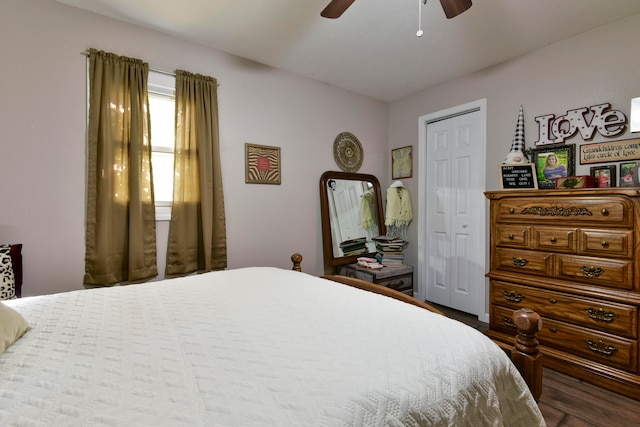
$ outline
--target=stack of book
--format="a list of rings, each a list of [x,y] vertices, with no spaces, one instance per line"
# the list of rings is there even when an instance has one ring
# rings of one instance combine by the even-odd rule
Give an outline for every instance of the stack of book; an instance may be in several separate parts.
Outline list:
[[[363,254],[368,252],[367,247],[367,242],[365,237],[360,238],[352,239],[341,242],[339,246],[345,256],[356,255]]]
[[[357,260],[357,264],[358,266],[370,269],[380,269],[384,267],[382,264],[378,263],[376,259],[375,258],[365,257],[358,257]]]
[[[375,243],[377,252],[376,254],[376,258],[380,264],[387,265],[404,265],[404,256],[403,251],[407,243],[406,241],[401,238],[392,236],[379,236],[372,239]]]

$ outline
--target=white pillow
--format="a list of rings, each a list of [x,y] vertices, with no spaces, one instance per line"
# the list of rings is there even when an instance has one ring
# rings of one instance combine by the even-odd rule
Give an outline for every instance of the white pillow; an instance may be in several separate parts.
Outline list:
[[[0,302],[0,355],[21,337],[26,332],[31,328],[21,314],[11,308]]]

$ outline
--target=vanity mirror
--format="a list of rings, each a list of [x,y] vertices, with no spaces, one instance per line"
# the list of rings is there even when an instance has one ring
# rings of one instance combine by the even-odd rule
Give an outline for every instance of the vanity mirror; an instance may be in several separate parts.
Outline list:
[[[375,245],[371,239],[377,236],[385,234],[383,207],[379,182],[374,175],[342,172],[328,171],[321,176],[320,183],[321,210],[325,263],[330,267],[355,263],[359,256],[371,256],[376,252]]]

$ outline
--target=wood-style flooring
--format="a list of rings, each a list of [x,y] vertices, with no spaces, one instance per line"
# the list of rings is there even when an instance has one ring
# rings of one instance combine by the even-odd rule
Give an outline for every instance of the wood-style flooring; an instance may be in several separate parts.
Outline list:
[[[640,426],[640,402],[580,380],[544,367],[543,376],[543,390],[539,405],[548,427],[635,427]],[[480,322],[475,316],[429,302],[448,316],[471,326],[481,331],[485,331],[488,327],[487,323]]]

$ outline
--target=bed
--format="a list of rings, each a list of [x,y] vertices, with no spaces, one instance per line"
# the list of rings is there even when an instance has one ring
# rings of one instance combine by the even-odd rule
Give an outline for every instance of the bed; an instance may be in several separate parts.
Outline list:
[[[126,425],[149,426],[459,426],[542,426],[545,422],[527,385],[505,352],[480,332],[416,304],[410,304],[330,280],[295,271],[269,267],[248,267],[138,285],[77,291],[5,301],[5,305],[21,315],[32,328],[0,355],[0,425],[51,426]]]

